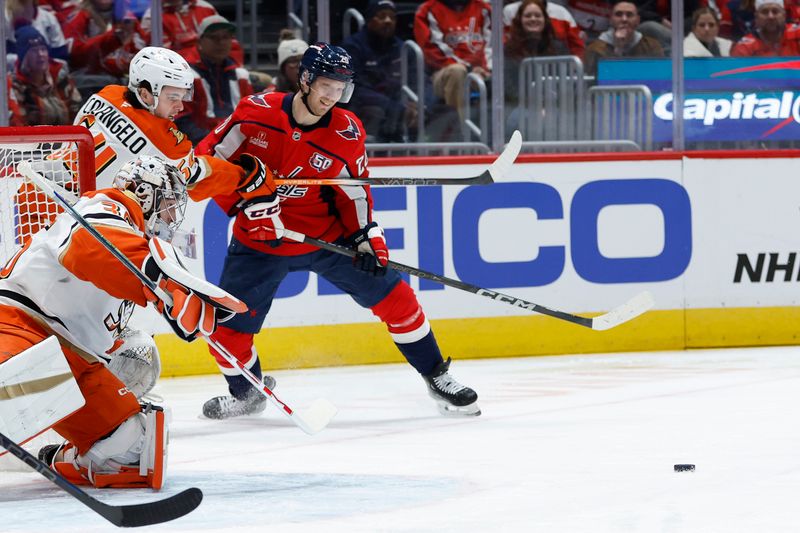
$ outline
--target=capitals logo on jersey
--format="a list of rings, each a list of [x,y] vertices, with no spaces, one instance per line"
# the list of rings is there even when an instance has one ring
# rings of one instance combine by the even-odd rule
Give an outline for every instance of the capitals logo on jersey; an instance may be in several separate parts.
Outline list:
[[[250,101],[255,104],[262,107],[267,108],[271,108],[271,107],[265,100],[264,95],[260,93],[260,94],[253,95],[250,97]]]
[[[324,171],[331,167],[333,160],[324,156],[318,152],[314,152],[309,160],[309,165],[313,168],[319,173]]]
[[[349,124],[347,128],[343,130],[336,130],[336,133],[346,140],[352,141],[357,140],[361,135],[360,130],[354,120],[350,116],[346,116]]]

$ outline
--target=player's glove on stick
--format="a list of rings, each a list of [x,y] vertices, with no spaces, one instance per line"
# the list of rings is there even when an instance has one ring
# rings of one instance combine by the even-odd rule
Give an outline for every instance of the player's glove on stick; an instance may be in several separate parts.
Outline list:
[[[389,253],[386,243],[383,230],[374,220],[349,237],[349,240],[358,253],[353,260],[353,264],[355,268],[369,273],[375,276],[384,276],[386,272],[386,266],[389,260]]]
[[[260,160],[250,154],[244,153],[235,163],[245,170],[245,178],[242,185],[238,190],[241,197],[240,209],[244,214],[244,220],[240,220],[241,227],[246,231],[250,239],[254,241],[267,243],[273,247],[279,246],[284,235],[284,226],[280,218],[280,206],[273,174]]]
[[[154,236],[149,242],[151,252],[145,259],[142,270],[157,286],[155,293],[147,287],[143,287],[144,296],[152,302],[180,338],[190,342],[200,335],[209,336],[215,331],[218,323],[226,320],[236,313],[247,309],[243,303],[223,290],[204,280],[196,277],[185,269],[172,246]]]

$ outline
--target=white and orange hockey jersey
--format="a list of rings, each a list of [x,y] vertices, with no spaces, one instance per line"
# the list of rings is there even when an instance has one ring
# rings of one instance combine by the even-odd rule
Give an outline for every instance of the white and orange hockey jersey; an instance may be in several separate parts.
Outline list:
[[[87,127],[93,135],[95,144],[96,189],[111,187],[115,176],[123,165],[141,155],[156,156],[178,168],[183,174],[190,197],[196,201],[222,194],[229,193],[238,188],[246,177],[242,168],[223,159],[205,155],[196,157],[191,142],[173,121],[155,116],[145,109],[133,107],[124,97],[127,87],[110,84],[89,98],[76,117],[75,124]]]
[[[62,213],[50,228],[36,233],[0,272],[0,304],[17,307],[80,350],[96,356],[104,354],[112,348],[118,335],[125,326],[136,304],[143,306],[147,304],[142,283],[68,214]],[[75,208],[80,213],[137,266],[141,266],[149,252],[141,209],[137,202],[115,188],[91,192],[76,203]]]

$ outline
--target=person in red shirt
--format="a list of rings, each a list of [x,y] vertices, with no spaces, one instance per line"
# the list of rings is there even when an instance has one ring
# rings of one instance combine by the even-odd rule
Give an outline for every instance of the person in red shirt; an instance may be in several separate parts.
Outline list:
[[[444,361],[429,323],[411,287],[388,265],[389,253],[383,231],[373,217],[371,192],[369,186],[280,186],[274,194],[242,202],[238,195],[216,196],[215,201],[236,220],[219,284],[247,304],[251,312],[233,317],[213,336],[255,374],[261,376],[260,362],[253,343],[253,336],[260,331],[281,281],[292,271],[313,271],[339,288],[383,321],[400,352],[423,377],[442,414],[479,415],[476,392],[458,383],[448,372],[450,360]],[[241,101],[232,116],[199,144],[196,151],[230,160],[257,158],[267,167],[267,183],[275,175],[287,177],[315,176],[322,179],[343,176],[366,178],[368,174],[364,126],[352,112],[336,106],[338,102],[347,103],[352,95],[354,74],[350,55],[341,47],[319,42],[305,50],[300,66],[300,89],[295,93],[271,93],[254,95]],[[265,398],[212,349],[232,395],[212,398],[202,406],[205,417],[220,419],[260,412],[265,408]],[[358,252],[356,260],[308,245],[283,239],[284,228],[353,247]]]
[[[163,47],[173,50],[184,55],[185,51],[196,45],[200,34],[198,30],[201,21],[210,16],[219,14],[214,6],[205,0],[164,0],[162,17],[163,31]],[[232,56],[239,66],[244,64],[244,53],[240,43],[234,39],[232,43]],[[151,18],[151,12],[148,8],[143,15],[141,23],[145,33],[145,41],[150,44]]]
[[[51,59],[45,39],[32,25],[19,27],[15,33],[18,59],[15,71],[7,80],[9,90],[10,126],[55,125],[70,125],[81,106],[81,96],[69,75],[64,63]]]
[[[211,15],[202,21],[199,28],[200,37],[197,46],[187,51],[184,56],[194,72],[194,95],[192,100],[184,104],[184,112],[175,120],[177,124],[193,143],[198,143],[214,128],[232,113],[241,98],[251,95],[254,91],[249,79],[249,74],[247,70],[239,66],[231,56],[231,49],[236,26],[220,15]]]
[[[474,72],[487,81],[491,74],[491,50],[490,37],[491,7],[482,0],[428,0],[416,10],[414,25],[414,35],[416,43],[422,48],[427,69],[433,72],[432,77],[434,93],[438,98],[443,98],[446,104],[455,108],[461,115],[464,111],[464,82],[468,72]]]
[[[747,57],[752,56],[758,57],[771,56],[800,56],[800,26],[786,23],[786,13],[782,0],[755,0],[755,31],[746,35],[735,44],[731,51],[731,56]]]

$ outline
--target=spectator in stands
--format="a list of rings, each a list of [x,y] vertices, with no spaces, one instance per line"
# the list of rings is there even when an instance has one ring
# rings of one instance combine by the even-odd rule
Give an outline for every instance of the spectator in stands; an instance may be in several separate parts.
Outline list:
[[[14,72],[8,79],[9,106],[11,111],[10,124],[14,126],[53,125],[71,125],[81,105],[81,97],[68,74],[65,63],[51,59],[45,39],[32,25],[19,27],[15,33],[15,39],[19,58]]]
[[[17,59],[14,37],[14,29],[27,25],[32,25],[43,36],[48,47],[51,58],[67,61],[69,54],[69,47],[56,16],[48,8],[37,6],[36,0],[7,0],[4,20],[3,22],[6,26],[8,64],[11,68]]]
[[[731,56],[800,56],[800,27],[794,24],[786,24],[786,14],[782,0],[755,0],[755,17],[754,21],[755,31],[745,36],[734,45],[731,51]]]
[[[194,144],[198,143],[214,128],[231,114],[241,98],[253,94],[248,71],[238,66],[236,61],[230,55],[236,27],[221,15],[211,15],[201,22],[198,29],[200,37],[195,48],[185,57],[195,73],[193,101],[184,103],[184,111],[175,122]]]
[[[610,21],[611,28],[602,33],[597,40],[593,42],[587,47],[585,57],[585,71],[589,74],[596,74],[599,59],[616,59],[636,57],[664,57],[664,50],[658,41],[641,33],[637,29],[639,18],[637,7],[634,3],[623,0],[616,2],[613,6]]]
[[[207,17],[219,14],[214,6],[205,0],[164,0],[162,16],[163,24],[163,47],[171,49],[184,55],[184,51],[192,48],[197,44],[199,33],[199,23]],[[233,39],[231,55],[239,66],[244,64],[244,53],[239,42]],[[146,38],[146,42],[150,44],[151,18],[150,9],[147,9],[142,18],[142,25]]]
[[[64,23],[64,32],[67,38],[71,40],[70,63],[71,68],[84,74],[106,74],[118,78],[127,75],[131,59],[146,44],[138,21],[132,12],[122,12],[117,16],[114,6],[114,0],[83,0],[80,9],[72,13]]]
[[[684,40],[684,57],[729,57],[732,44],[730,40],[719,37],[720,23],[717,13],[707,7],[701,7],[692,14],[691,31]]]
[[[490,32],[491,6],[482,0],[426,0],[418,9],[415,15],[414,30],[415,39],[422,49],[427,67],[432,73],[433,88],[436,96],[443,99],[447,105],[456,108],[461,115],[464,111],[464,82],[468,72],[475,73],[487,81],[491,74],[491,55]]]
[[[350,36],[342,45],[352,57],[352,69],[356,72],[356,86],[349,107],[361,120],[364,125],[368,142],[403,142],[404,126],[413,127],[417,118],[417,105],[411,101],[403,103],[402,98],[400,64],[402,41],[396,36],[396,6],[392,0],[370,0],[365,13],[366,25],[358,32]]]
[[[274,85],[273,90],[280,92],[295,93],[299,90],[299,69],[302,56],[308,47],[307,43],[301,39],[296,38],[294,32],[288,28],[281,31],[277,53],[278,57],[279,75],[273,79]]]
[[[521,110],[517,107],[518,101],[520,68],[523,60],[530,57],[570,55],[567,43],[557,38],[550,18],[543,0],[523,0],[510,25],[509,36],[504,48],[505,56],[505,96],[506,110],[510,111],[507,121],[507,135],[511,134],[518,126]]]
[[[550,2],[543,0],[542,2],[544,6],[554,33],[555,38],[566,43],[569,49],[569,54],[574,55],[582,59],[585,51],[585,44],[580,31],[572,15],[567,8],[554,2]],[[522,1],[515,1],[503,7],[503,19],[506,32],[506,42],[510,37],[511,25],[520,8]]]
[[[729,38],[736,42],[746,35],[752,32],[754,27],[755,7],[755,0],[730,0],[726,3],[722,2],[716,5],[720,8],[721,28],[720,34],[724,37]]]

